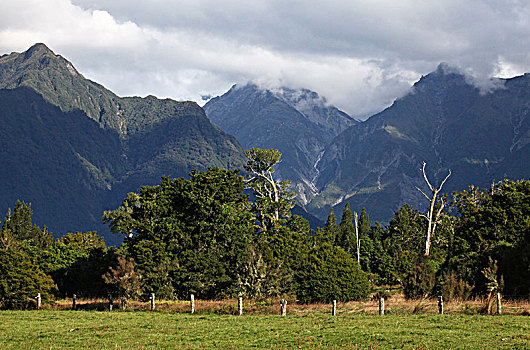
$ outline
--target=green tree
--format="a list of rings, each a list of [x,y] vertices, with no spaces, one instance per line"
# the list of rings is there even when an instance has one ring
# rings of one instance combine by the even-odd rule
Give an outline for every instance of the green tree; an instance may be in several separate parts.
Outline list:
[[[347,203],[343,210],[340,224],[338,226],[337,238],[335,244],[342,248],[352,256],[356,256],[356,241],[355,228],[353,222],[354,219],[351,211],[349,203]]]
[[[294,207],[294,201],[295,193],[289,191],[290,182],[285,180],[279,181],[274,178],[273,174],[275,171],[274,166],[281,161],[281,152],[275,149],[265,149],[254,148],[244,151],[248,159],[245,169],[250,174],[246,182],[246,187],[252,191],[256,198],[253,207],[253,211],[257,220],[260,224],[260,230],[264,231],[280,224],[280,219],[291,216],[290,210]]]
[[[315,244],[321,244],[326,243],[335,244],[336,238],[337,240],[338,229],[336,217],[333,208],[331,208],[326,222],[323,228],[319,229],[315,234]]]
[[[312,249],[301,265],[295,276],[296,280],[296,296],[303,303],[340,301],[363,300],[369,295],[369,284],[367,276],[360,268],[359,264],[347,253],[342,248],[333,246],[329,244],[323,244]]]
[[[389,239],[384,240],[385,230],[377,221],[370,228],[371,245],[365,244],[361,247],[370,247],[369,256],[369,260],[365,271],[370,272],[374,276],[373,278],[375,283],[380,285],[385,284],[393,284],[400,281],[394,265],[394,260],[390,254],[388,246],[392,244]],[[364,262],[361,259],[361,264]]]
[[[484,276],[482,271],[489,266],[489,260],[498,260],[497,277],[504,276],[505,292],[514,296],[525,296],[530,292],[530,181],[526,180],[513,181],[505,180],[494,185],[489,189],[481,189],[471,186],[465,191],[453,193],[453,205],[457,208],[459,216],[455,223],[454,234],[451,239],[448,260],[446,267],[448,271],[456,271],[458,276],[476,287],[475,293],[482,293],[486,292],[488,280]]]
[[[4,309],[26,309],[34,305],[34,300],[39,292],[43,301],[47,301],[51,299],[56,287],[51,277],[47,275],[37,266],[32,263],[22,252],[9,249],[0,249],[0,303]]]
[[[414,209],[409,205],[405,204],[399,210],[395,211],[394,217],[390,220],[389,224],[380,238],[382,248],[387,252],[380,255],[380,258],[386,261],[385,271],[383,272],[384,278],[388,283],[403,283],[405,276],[412,267],[417,259],[418,255],[422,253],[423,247],[423,235],[425,224],[425,218],[419,214],[418,210]]]
[[[163,178],[159,185],[142,187],[139,194],[129,194],[120,208],[104,213],[103,221],[110,223],[112,229],[125,235],[124,245],[127,256],[134,258],[145,279],[145,291],[158,293],[161,289],[174,291],[178,297],[187,297],[191,292],[201,298],[219,298],[236,294],[239,261],[255,238],[252,218],[247,196],[243,195],[243,177],[234,171],[211,168],[205,172],[191,171],[189,179],[180,178],[174,179]]]
[[[67,234],[54,241],[50,248],[42,254],[40,265],[45,272],[51,275],[58,287],[59,296],[70,296],[74,294],[81,296],[101,297],[106,295],[106,289],[101,279],[101,275],[107,270],[110,264],[110,260],[114,259],[114,251],[107,249],[104,238],[93,231],[84,233],[79,232]]]
[[[12,213],[9,209],[2,224],[2,230],[0,243],[3,248],[10,248],[21,249],[29,257],[35,261],[39,258],[41,252],[49,248],[53,241],[52,235],[45,226],[42,231],[38,226],[34,225],[31,218],[33,213],[31,209],[31,204],[27,204],[23,202],[17,201]]]
[[[434,288],[436,279],[434,270],[428,258],[429,257],[419,255],[413,263],[411,267],[405,275],[404,279],[403,288],[404,294],[407,299],[414,299],[425,298],[430,295]]]
[[[360,244],[360,263],[363,270],[367,272],[372,273],[372,264],[375,260],[375,251],[374,242],[372,238],[372,234],[371,225],[368,214],[366,212],[365,208],[363,208],[359,217],[358,222],[358,228]]]

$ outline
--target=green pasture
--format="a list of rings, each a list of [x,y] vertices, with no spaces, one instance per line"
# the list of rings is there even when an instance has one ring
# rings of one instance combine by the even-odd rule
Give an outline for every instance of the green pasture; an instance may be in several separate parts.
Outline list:
[[[366,315],[341,315],[334,317],[322,314],[292,315],[288,317],[255,315],[242,316],[147,312],[123,312],[65,311],[42,310],[38,311],[0,311],[0,344],[3,349],[63,349],[67,348],[84,349],[110,348],[115,349],[246,349],[250,348],[263,349],[478,349],[530,349],[530,320],[529,316],[429,315],[386,316]]]

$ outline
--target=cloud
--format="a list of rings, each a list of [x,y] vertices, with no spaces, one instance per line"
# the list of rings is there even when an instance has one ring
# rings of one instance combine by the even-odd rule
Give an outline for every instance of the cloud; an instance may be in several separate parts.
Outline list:
[[[359,0],[354,1],[274,0],[241,1],[187,0],[120,1],[116,0],[19,0],[2,2],[0,6],[0,52],[23,51],[36,42],[44,42],[56,52],[71,60],[81,73],[121,95],[148,95],[201,101],[201,96],[222,94],[234,84],[251,80],[273,87],[309,88],[326,97],[329,101],[356,117],[365,117],[382,109],[407,92],[414,81],[434,70],[441,61],[457,66],[471,75],[474,81],[488,81],[491,76],[513,76],[530,70],[530,3],[526,1],[450,0],[417,1]]]

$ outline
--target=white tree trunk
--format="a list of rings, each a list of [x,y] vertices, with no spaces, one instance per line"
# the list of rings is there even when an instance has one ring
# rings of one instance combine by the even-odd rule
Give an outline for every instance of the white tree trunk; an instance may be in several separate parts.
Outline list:
[[[430,252],[431,242],[433,234],[434,236],[435,229],[443,210],[445,204],[442,198],[440,200],[441,205],[438,211],[434,214],[437,198],[444,184],[451,175],[451,169],[438,188],[433,187],[428,179],[425,171],[426,163],[423,161],[422,172],[425,180],[432,194],[432,197],[427,196],[421,189],[417,188],[430,202],[429,211],[427,217],[428,223],[427,228],[427,232],[425,244],[425,256],[429,256]]]
[[[354,212],[354,221],[355,227],[356,241],[357,259],[357,260],[360,265],[360,240],[358,226],[358,216],[357,212]]]

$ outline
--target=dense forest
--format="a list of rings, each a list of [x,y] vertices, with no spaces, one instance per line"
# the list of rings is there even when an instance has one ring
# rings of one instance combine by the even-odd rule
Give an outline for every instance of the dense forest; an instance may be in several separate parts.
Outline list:
[[[359,214],[347,204],[339,219],[332,209],[324,226],[314,231],[304,218],[291,214],[295,198],[288,181],[278,181],[274,176],[274,168],[282,158],[278,150],[254,148],[245,152],[248,158],[244,171],[210,168],[206,171],[192,171],[187,178],[163,178],[157,186],[143,186],[138,193],[129,193],[119,208],[104,213],[102,219],[114,233],[125,237],[120,247],[107,247],[103,238],[95,232],[69,233],[55,240],[47,228],[33,225],[31,205],[20,201],[5,215],[0,232],[0,308],[30,308],[37,293],[46,301],[75,294],[80,297],[111,297],[121,300],[124,307],[130,298],[147,299],[151,292],[164,299],[184,299],[191,293],[202,299],[217,299],[238,296],[261,298],[290,295],[304,303],[317,302],[363,300],[380,287],[399,286],[408,299],[442,294],[446,300],[467,298],[501,292],[507,298],[526,298],[530,293],[530,180],[505,180],[483,189],[472,186],[459,192],[440,196],[433,201],[433,217],[406,204],[397,210],[386,226],[372,221],[362,207]],[[431,233],[426,250],[427,232]]]

